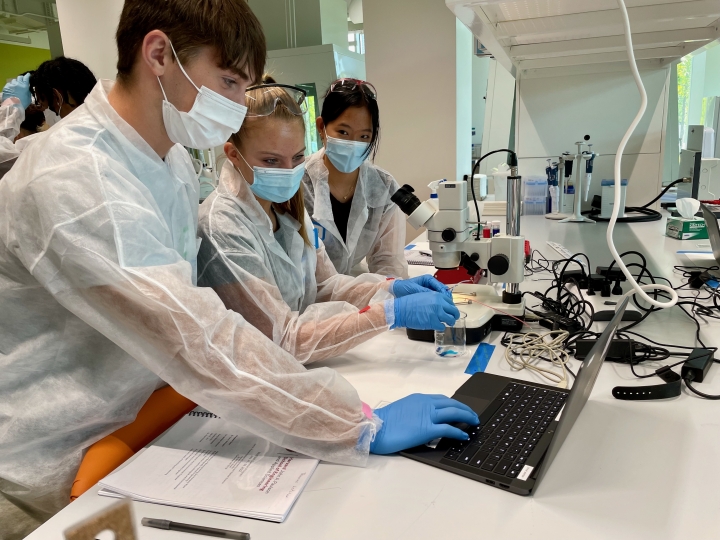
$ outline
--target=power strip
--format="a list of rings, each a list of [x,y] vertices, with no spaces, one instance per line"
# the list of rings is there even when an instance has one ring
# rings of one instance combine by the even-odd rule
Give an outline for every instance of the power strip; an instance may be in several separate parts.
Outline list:
[[[572,258],[575,254],[570,251],[563,245],[552,241],[547,241],[548,246],[549,246],[559,254],[561,255],[563,259],[568,259]],[[590,275],[590,271],[587,264],[584,259],[585,258],[579,258],[574,259],[585,269],[586,275]]]

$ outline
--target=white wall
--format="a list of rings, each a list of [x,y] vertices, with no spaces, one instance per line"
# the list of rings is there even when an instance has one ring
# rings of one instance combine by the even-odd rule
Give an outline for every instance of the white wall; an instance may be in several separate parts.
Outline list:
[[[435,179],[456,177],[458,173],[457,154],[457,127],[456,18],[442,0],[363,0],[367,78],[376,86],[381,114],[382,140],[376,163],[391,172],[400,184],[412,184],[421,199],[429,196],[428,183]],[[409,240],[418,234],[413,230],[408,228]]]
[[[518,153],[521,175],[544,174],[547,158],[556,159],[562,152],[569,151],[574,154],[576,150],[574,143],[589,134],[594,145],[593,150],[601,155],[595,162],[592,193],[599,193],[600,180],[613,178],[614,160],[618,145],[639,107],[640,99],[637,89],[629,72],[544,77],[519,80],[518,127]],[[670,68],[641,72],[649,100],[648,110],[628,145],[624,155],[622,172],[624,178],[629,178],[628,205],[642,205],[660,191],[663,173]]]
[[[64,54],[83,62],[91,69],[98,79],[116,79],[117,49],[115,39],[115,34],[124,2],[120,0],[57,0],[57,8]]]

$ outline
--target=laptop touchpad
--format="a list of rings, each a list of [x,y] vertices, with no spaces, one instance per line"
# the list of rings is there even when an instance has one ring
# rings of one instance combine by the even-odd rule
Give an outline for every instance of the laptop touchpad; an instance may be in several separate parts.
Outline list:
[[[488,400],[466,395],[459,395],[454,398],[469,406],[473,409],[476,414],[480,415],[487,407],[491,402]]]

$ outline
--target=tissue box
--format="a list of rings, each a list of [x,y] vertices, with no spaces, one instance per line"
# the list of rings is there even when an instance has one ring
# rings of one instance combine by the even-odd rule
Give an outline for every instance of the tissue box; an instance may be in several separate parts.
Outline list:
[[[666,227],[666,236],[683,240],[695,240],[708,239],[708,234],[706,224],[703,218],[699,218],[668,217]]]

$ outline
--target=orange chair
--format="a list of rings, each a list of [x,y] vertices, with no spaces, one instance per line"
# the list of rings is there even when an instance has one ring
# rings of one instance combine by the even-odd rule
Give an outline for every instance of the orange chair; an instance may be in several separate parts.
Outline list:
[[[183,416],[195,408],[196,404],[179,394],[171,387],[167,386],[155,391],[141,409],[133,422],[109,435],[89,447],[84,457],[72,486],[70,498],[73,501],[179,420]]]

